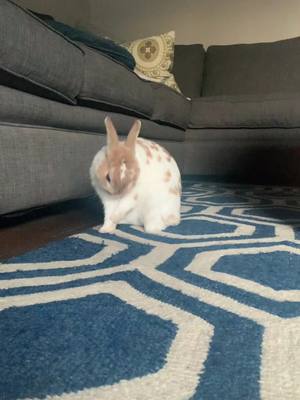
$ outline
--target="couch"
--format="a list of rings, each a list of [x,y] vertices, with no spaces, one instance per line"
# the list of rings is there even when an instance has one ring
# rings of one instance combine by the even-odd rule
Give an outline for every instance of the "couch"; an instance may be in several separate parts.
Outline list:
[[[8,0],[0,0],[0,215],[58,202],[89,196],[92,192],[88,172],[92,158],[105,142],[104,117],[109,114],[121,135],[126,135],[135,117],[142,120],[141,136],[155,140],[167,148],[175,157],[183,174],[220,177],[230,180],[251,178],[258,182],[263,178],[273,177],[286,183],[296,176],[300,145],[300,37],[271,43],[212,46],[205,50],[201,44],[175,45],[174,74],[183,95],[163,85],[143,80],[122,64],[94,49],[70,40],[50,27],[35,15]]]

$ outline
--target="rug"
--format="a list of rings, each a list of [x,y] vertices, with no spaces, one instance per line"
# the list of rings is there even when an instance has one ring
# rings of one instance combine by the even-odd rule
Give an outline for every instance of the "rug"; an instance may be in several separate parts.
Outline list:
[[[99,233],[95,228],[9,260],[0,265],[0,400],[26,399],[85,400],[177,400],[182,399],[221,400],[295,400],[300,398],[300,192],[297,188],[239,185],[188,180],[183,184],[182,223],[159,235],[146,234],[138,227],[124,225],[113,235]]]

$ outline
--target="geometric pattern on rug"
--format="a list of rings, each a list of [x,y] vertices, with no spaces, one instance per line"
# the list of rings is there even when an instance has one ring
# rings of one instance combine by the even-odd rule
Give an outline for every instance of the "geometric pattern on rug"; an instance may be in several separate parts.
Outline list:
[[[99,233],[97,227],[6,261],[0,264],[0,387],[1,399],[110,400],[177,400],[181,399],[210,400],[273,399],[300,400],[300,190],[296,188],[242,185],[202,182],[198,180],[185,180],[183,186],[181,224],[157,235],[146,234],[140,227],[121,225],[114,235]]]

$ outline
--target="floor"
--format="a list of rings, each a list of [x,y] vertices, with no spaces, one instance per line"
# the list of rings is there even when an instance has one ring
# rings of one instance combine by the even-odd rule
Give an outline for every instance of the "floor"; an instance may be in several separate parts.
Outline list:
[[[13,256],[19,255],[25,252],[41,246],[51,241],[60,239],[79,232],[89,227],[97,225],[101,222],[101,208],[96,198],[90,198],[90,199],[71,201],[49,207],[43,208],[19,215],[13,215],[0,218],[0,260],[4,260]]]
[[[98,203],[70,204],[34,218],[18,226],[11,222],[9,227],[11,244],[15,246],[17,235],[31,245],[81,230],[83,234],[53,244],[0,264],[0,360],[0,396],[3,400],[55,398],[134,399],[241,399],[245,400],[276,399],[292,400],[299,399],[300,344],[300,188],[204,182],[196,177],[183,185],[181,224],[158,235],[148,234],[134,226],[121,225],[114,235],[101,234],[95,230],[85,232],[85,226],[99,222]]]

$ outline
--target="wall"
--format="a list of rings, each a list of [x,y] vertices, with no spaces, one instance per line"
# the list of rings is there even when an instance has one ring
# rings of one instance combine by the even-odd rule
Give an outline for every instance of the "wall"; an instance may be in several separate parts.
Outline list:
[[[212,44],[245,43],[263,41],[272,41],[300,35],[300,0],[183,0],[88,0],[90,8],[89,28],[95,32],[108,35],[117,40],[123,41],[176,29],[176,43],[202,43],[206,45]]]
[[[272,41],[295,36],[300,36],[300,0],[176,0],[23,0],[14,0],[19,4],[39,12],[52,14],[56,19],[74,26],[89,29],[93,32],[108,36],[120,41],[125,41],[175,29],[177,43],[202,43],[206,46],[210,44],[244,43],[264,41]]]
[[[88,0],[13,0],[18,4],[22,6],[33,10],[39,12],[52,15],[58,20],[77,27],[88,26],[90,15],[89,3]]]

